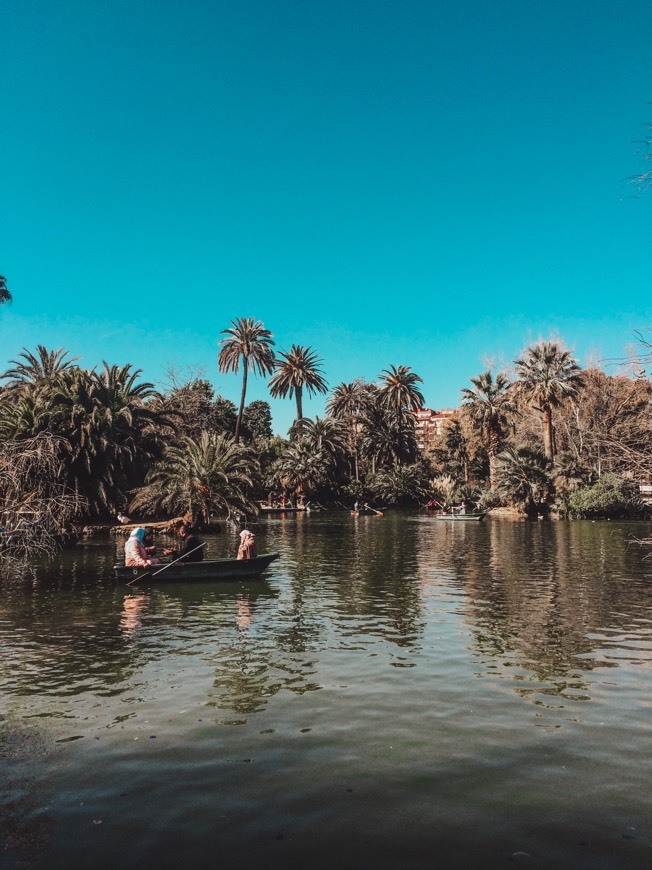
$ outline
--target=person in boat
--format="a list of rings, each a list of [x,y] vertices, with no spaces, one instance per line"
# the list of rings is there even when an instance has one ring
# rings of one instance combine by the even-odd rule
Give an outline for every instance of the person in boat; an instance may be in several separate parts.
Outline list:
[[[255,536],[250,530],[245,529],[240,534],[240,543],[237,555],[237,560],[246,560],[256,558],[257,554],[257,550]]]
[[[156,564],[160,561],[147,551],[145,544],[146,530],[140,527],[133,529],[125,545],[125,566],[146,567]]]
[[[163,554],[185,562],[198,562],[203,560],[203,542],[193,533],[192,529],[188,523],[182,521],[177,524],[176,531],[181,540],[179,547],[174,549],[164,549]]]
[[[156,554],[157,550],[154,540],[154,532],[152,528],[145,527],[145,535],[143,543],[144,543],[145,549],[149,557],[150,557]]]

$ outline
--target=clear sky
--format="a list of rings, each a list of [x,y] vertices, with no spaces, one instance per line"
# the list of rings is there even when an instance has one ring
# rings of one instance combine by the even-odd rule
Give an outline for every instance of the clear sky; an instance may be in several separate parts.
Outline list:
[[[203,369],[219,393],[238,402],[241,378],[216,372],[218,333],[238,316],[254,316],[273,331],[279,350],[296,343],[311,345],[323,359],[330,386],[361,376],[373,381],[390,363],[408,365],[421,375],[428,407],[458,405],[460,387],[486,367],[486,359],[510,362],[532,339],[561,336],[581,361],[623,356],[635,330],[652,322],[650,244],[652,193],[636,199],[627,179],[645,166],[634,141],[652,118],[652,4],[647,0],[494,0],[1,0],[0,128],[0,274],[5,274],[15,302],[0,312],[0,366],[28,347],[66,348],[86,365],[130,362],[160,386],[170,365],[180,372]],[[272,401],[275,429],[283,433],[293,417],[293,402]],[[268,398],[264,382],[252,381],[248,399]],[[305,414],[323,414],[324,398],[305,403]]]

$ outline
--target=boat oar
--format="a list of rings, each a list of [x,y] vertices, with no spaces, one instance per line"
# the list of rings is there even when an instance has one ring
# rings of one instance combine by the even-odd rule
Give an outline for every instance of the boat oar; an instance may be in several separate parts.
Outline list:
[[[365,507],[372,511],[378,516],[383,516],[383,512],[375,509],[370,506],[367,504],[366,503]]]
[[[161,573],[169,567],[175,564],[198,550],[202,549],[206,545],[206,541],[198,546],[178,557],[171,562],[167,563],[161,568],[154,572],[147,571],[127,583],[126,585],[131,585],[139,581],[145,577],[153,577]]]

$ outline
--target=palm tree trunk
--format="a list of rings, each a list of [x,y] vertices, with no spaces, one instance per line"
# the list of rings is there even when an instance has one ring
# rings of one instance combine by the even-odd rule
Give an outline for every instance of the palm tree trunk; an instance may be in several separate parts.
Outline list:
[[[302,420],[303,419],[302,404],[302,387],[298,386],[295,390],[295,394],[297,410],[297,424],[300,424]],[[297,437],[299,441],[301,438],[301,430],[299,425],[297,432]]]
[[[551,462],[554,461],[553,433],[552,418],[552,410],[550,406],[544,406],[543,411],[543,433],[544,451],[546,456]]]
[[[489,469],[490,488],[495,490],[497,483],[497,457],[499,450],[499,438],[495,428],[491,427],[489,430],[488,449]]]
[[[236,420],[235,437],[235,442],[239,444],[240,430],[244,410],[247,386],[248,372],[248,360],[245,356],[243,359],[244,364],[243,381],[240,405],[238,415]]]

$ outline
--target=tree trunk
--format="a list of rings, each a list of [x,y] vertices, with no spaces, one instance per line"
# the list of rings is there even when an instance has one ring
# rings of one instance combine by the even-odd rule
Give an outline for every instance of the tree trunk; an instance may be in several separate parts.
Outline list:
[[[554,461],[553,433],[552,418],[552,410],[549,405],[543,407],[543,433],[544,451],[546,456],[551,462]]]
[[[248,359],[245,357],[243,361],[244,363],[243,382],[240,405],[238,415],[236,420],[235,437],[235,442],[239,444],[240,430],[244,409],[247,386],[248,372]]]
[[[497,485],[497,457],[500,444],[498,434],[494,428],[489,428],[488,447],[489,470],[490,488],[495,489]]]
[[[295,391],[295,395],[297,410],[297,418],[296,423],[298,424],[297,433],[297,439],[301,441],[301,432],[300,425],[303,418],[302,405],[302,387],[298,386]]]

